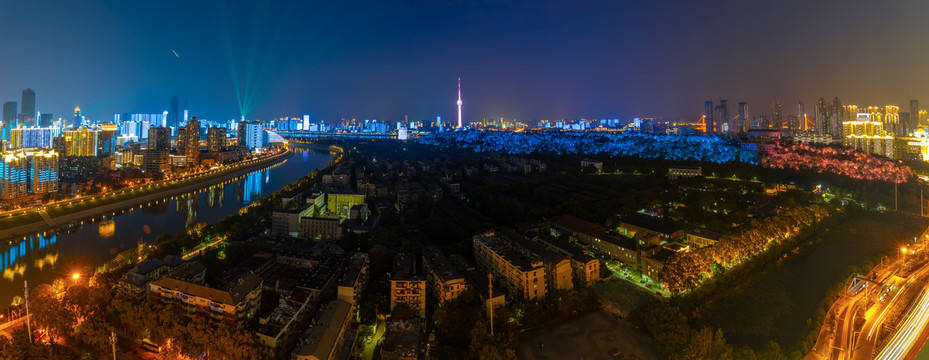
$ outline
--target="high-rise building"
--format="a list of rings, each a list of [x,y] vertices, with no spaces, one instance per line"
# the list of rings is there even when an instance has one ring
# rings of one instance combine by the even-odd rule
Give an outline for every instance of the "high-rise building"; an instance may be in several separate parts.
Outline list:
[[[0,163],[0,198],[7,200],[13,199],[24,196],[28,194],[29,164],[29,160],[24,151],[20,150],[16,151],[6,151],[0,154],[2,158],[2,163]]]
[[[170,150],[170,129],[165,127],[150,127],[148,133],[148,139],[147,150]]]
[[[783,119],[782,106],[780,102],[774,102],[771,106],[771,127],[774,128],[780,129],[784,127]]]
[[[805,131],[809,130],[807,125],[805,107],[802,101],[798,101],[798,106],[797,125],[794,129],[794,131]]]
[[[225,150],[226,144],[226,129],[224,128],[213,127],[208,129],[208,150],[211,152],[216,152]]]
[[[72,127],[76,128],[80,126],[81,126],[82,122],[83,122],[83,118],[79,107],[74,108],[74,116],[73,120]]]
[[[714,119],[714,109],[713,102],[708,100],[704,104],[705,109],[704,110],[704,121],[706,132],[711,133],[716,132],[716,123]]]
[[[22,149],[27,148],[50,147],[52,144],[52,139],[61,132],[56,128],[22,127],[10,129],[9,138],[8,149]]]
[[[831,119],[830,123],[828,127],[828,134],[832,136],[833,140],[841,136],[842,127],[843,109],[842,103],[838,97],[836,97],[832,100]]]
[[[200,140],[200,123],[195,116],[187,122],[185,127],[186,135],[185,156],[186,154],[188,166],[195,166],[199,165],[199,154],[200,150],[199,146]]]
[[[166,127],[178,127],[179,123],[178,121],[179,115],[178,97],[175,94],[170,100],[170,106],[168,111],[168,115],[166,121],[167,122]]]
[[[250,150],[252,150],[264,147],[266,142],[265,131],[259,122],[240,122],[239,127],[239,132],[238,136],[240,143],[238,144],[244,146]]]
[[[823,98],[819,98],[814,109],[814,121],[815,133],[820,135],[829,133],[828,127],[831,120],[832,104]]]
[[[187,141],[187,136],[186,127],[179,127],[177,130],[177,137],[176,146],[177,152],[176,150],[177,155],[186,155]]]
[[[31,88],[27,88],[22,91],[22,113],[21,111],[19,122],[27,126],[34,126],[36,118],[36,109],[35,100],[36,94]]]
[[[103,156],[107,156],[116,152],[118,137],[117,131],[113,130],[108,130],[105,128],[97,132],[98,155]]]
[[[909,114],[910,112],[911,123],[907,125],[909,129],[914,129],[921,124],[920,120],[919,115],[920,110],[919,109],[918,100],[912,98],[909,103],[910,109]]]
[[[30,165],[28,187],[27,192],[33,194],[58,193],[58,153],[52,150],[39,150],[32,152],[26,152],[30,159]]]
[[[740,101],[738,104],[739,131],[742,132],[746,131],[746,128],[750,126],[751,123],[749,118],[747,102],[745,101]]]
[[[884,127],[887,131],[893,133],[890,135],[899,134],[904,134],[901,127],[899,113],[899,106],[888,105],[883,108],[883,123]]]
[[[96,156],[98,148],[97,146],[98,132],[94,131],[82,126],[78,129],[65,131],[63,132],[65,144],[65,152],[64,156],[69,156],[83,157]]]
[[[236,134],[236,136],[237,144],[244,147],[246,142],[245,139],[247,132],[247,127],[248,123],[245,121],[241,121],[237,123]]]
[[[38,126],[41,127],[48,127],[52,126],[53,120],[53,114],[49,113],[43,113],[41,114],[40,114]]]
[[[17,120],[17,102],[12,101],[4,102],[3,109],[3,120],[4,126],[8,127],[15,124]]]

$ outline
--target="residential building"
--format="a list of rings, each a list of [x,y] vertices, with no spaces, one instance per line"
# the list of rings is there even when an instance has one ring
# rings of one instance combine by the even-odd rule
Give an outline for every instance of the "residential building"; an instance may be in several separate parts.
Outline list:
[[[292,360],[328,360],[341,359],[342,353],[342,347],[352,319],[351,304],[342,300],[332,300],[322,307],[314,317],[310,325],[300,338],[296,349],[292,355]]]
[[[467,289],[467,283],[464,277],[449,261],[439,249],[433,246],[425,246],[422,250],[424,272],[426,276],[430,296],[430,300],[440,306],[456,298]]]
[[[307,239],[312,239],[335,240],[340,239],[342,234],[341,219],[337,217],[300,217],[300,226],[299,237]]]
[[[195,116],[187,122],[185,129],[186,134],[185,139],[185,155],[187,159],[188,166],[193,166],[195,167],[199,165],[200,141],[200,123]]]
[[[696,229],[687,232],[686,236],[687,244],[691,245],[695,247],[705,247],[714,245],[720,238],[722,234],[702,229]]]
[[[498,237],[492,231],[482,235],[478,235],[473,238],[473,247],[474,255],[478,268],[493,275],[495,280],[508,290],[510,295],[525,300],[532,300],[543,297],[547,294],[546,267],[543,262],[517,250]]]
[[[164,303],[180,302],[182,307],[189,312],[197,312],[207,314],[215,319],[238,320],[257,311],[261,295],[262,281],[258,276],[249,273],[239,279],[233,284],[222,289],[217,289],[193,283],[170,278],[164,278],[153,281],[150,285],[152,297],[160,299]]]
[[[337,290],[337,299],[351,303],[353,306],[357,304],[364,289],[367,283],[369,266],[370,266],[370,254],[359,252],[352,255],[349,261],[348,266],[344,272],[339,282]]]
[[[224,128],[212,127],[208,129],[208,150],[211,152],[217,152],[225,150],[226,144],[226,129]]]
[[[407,253],[398,253],[395,257],[392,269],[390,283],[390,310],[393,311],[397,305],[405,304],[421,317],[425,315],[426,301],[426,279],[416,273],[414,261],[415,257]]]

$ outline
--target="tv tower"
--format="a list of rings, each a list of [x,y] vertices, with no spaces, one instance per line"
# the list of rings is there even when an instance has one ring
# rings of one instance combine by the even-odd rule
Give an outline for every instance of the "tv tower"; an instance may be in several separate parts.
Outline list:
[[[461,128],[462,126],[461,108],[462,104],[460,86],[460,76],[458,79],[458,98],[457,102],[458,110],[458,128]]]

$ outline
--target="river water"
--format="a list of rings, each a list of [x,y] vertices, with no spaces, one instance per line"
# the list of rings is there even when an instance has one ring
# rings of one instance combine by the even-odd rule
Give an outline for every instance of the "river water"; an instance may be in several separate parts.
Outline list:
[[[317,169],[325,167],[334,157],[328,152],[296,147],[291,147],[295,154],[284,161],[225,182],[156,202],[148,203],[120,212],[106,214],[104,222],[98,216],[94,222],[87,221],[66,231],[37,233],[0,245],[0,264],[3,270],[0,279],[0,309],[8,306],[15,295],[23,296],[23,280],[28,280],[30,287],[52,282],[57,278],[67,277],[74,273],[88,273],[119,253],[138,245],[140,241],[148,243],[163,233],[173,234],[197,222],[212,223],[234,214],[241,208],[265,195],[278,191],[285,185],[293,182]]]

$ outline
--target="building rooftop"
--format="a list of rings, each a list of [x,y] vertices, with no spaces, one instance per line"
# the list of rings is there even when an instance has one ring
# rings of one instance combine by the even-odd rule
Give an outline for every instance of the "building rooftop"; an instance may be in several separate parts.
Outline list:
[[[481,242],[506,261],[519,269],[520,271],[527,272],[543,267],[542,262],[534,259],[525,253],[517,251],[511,246],[507,244],[504,240],[497,238],[493,231],[482,235],[478,235],[474,237],[474,241]]]
[[[359,252],[352,255],[351,259],[340,280],[338,286],[345,287],[354,287],[362,273],[362,271],[369,261],[370,255]]]
[[[148,276],[148,274],[164,265],[162,261],[158,259],[153,258],[139,264],[129,271],[144,275]]]
[[[552,220],[552,225],[566,229],[572,232],[580,233],[592,236],[600,236],[600,235],[608,232],[608,229],[600,225],[580,219],[572,215],[566,215],[562,215]]]
[[[168,255],[161,261],[166,265],[167,265],[171,267],[175,267],[180,266],[180,265],[185,263],[185,261],[181,257],[174,255]]]
[[[723,236],[723,234],[703,229],[695,229],[687,232],[692,235],[717,241]]]
[[[620,222],[646,229],[665,235],[669,235],[681,229],[671,226],[665,225],[659,222],[657,218],[642,214],[633,214],[633,215],[619,219]]]
[[[565,240],[546,234],[539,234],[537,238],[542,242],[559,249],[569,254],[569,255],[573,260],[585,263],[595,259],[589,255],[581,248]]]
[[[415,266],[415,257],[408,253],[398,253],[394,259],[391,276],[391,280],[424,280],[416,273]]]
[[[433,246],[425,246],[422,250],[424,260],[433,271],[436,272],[443,282],[446,282],[457,279],[464,279],[463,275],[454,267],[439,249]]]
[[[192,261],[183,264],[175,268],[164,276],[167,277],[187,282],[191,282],[201,274],[205,273],[206,269],[205,267],[197,262]]]
[[[186,282],[180,280],[169,278],[163,278],[155,281],[151,284],[164,288],[169,289],[193,296],[208,299],[217,302],[229,305],[235,305],[242,301],[247,295],[262,283],[262,279],[252,274],[248,274],[243,277],[238,279],[228,291]]]
[[[537,257],[546,262],[556,264],[567,259],[564,255],[551,251],[544,247],[542,244],[532,241],[523,235],[508,227],[501,227],[493,230],[517,248],[516,250],[522,252],[527,252],[536,257]]]
[[[294,354],[299,356],[308,357],[312,356],[318,359],[328,359],[330,354],[335,346],[343,325],[349,319],[351,304],[341,300],[332,300],[318,311],[311,324],[301,337]]]

